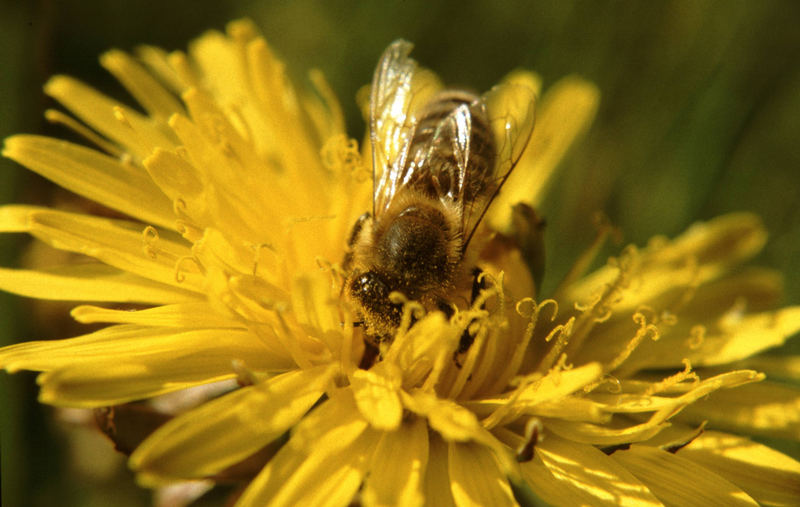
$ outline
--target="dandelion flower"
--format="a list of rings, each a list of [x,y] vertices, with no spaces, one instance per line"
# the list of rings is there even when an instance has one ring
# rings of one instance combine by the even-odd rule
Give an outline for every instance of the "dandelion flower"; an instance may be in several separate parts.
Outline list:
[[[82,134],[95,148],[26,134],[6,139],[4,154],[64,187],[120,213],[117,219],[23,205],[0,207],[0,231],[29,234],[53,247],[78,254],[81,261],[54,268],[0,270],[0,288],[34,298],[92,302],[71,311],[78,322],[108,324],[97,331],[65,340],[23,343],[0,349],[0,368],[39,371],[42,403],[100,409],[215,385],[224,393],[178,414],[149,435],[129,458],[141,484],[153,487],[200,479],[217,480],[248,459],[258,462],[258,471],[240,493],[238,505],[346,505],[357,500],[367,505],[513,505],[527,495],[555,505],[792,504],[800,497],[800,463],[741,434],[799,439],[800,391],[780,380],[800,378],[796,359],[767,354],[800,329],[800,307],[774,309],[781,281],[773,271],[741,267],[765,242],[764,228],[755,216],[740,212],[697,224],[675,239],[655,238],[642,248],[628,247],[595,272],[585,272],[610,227],[602,224],[596,241],[552,294],[537,294],[529,249],[536,223],[532,215],[560,158],[591,120],[599,97],[593,85],[573,76],[554,84],[537,104],[537,126],[511,178],[486,217],[478,259],[486,283],[473,302],[447,315],[401,299],[403,317],[395,333],[368,362],[364,334],[342,294],[341,266],[351,225],[371,204],[370,164],[356,142],[346,137],[341,109],[320,73],[311,72],[312,92],[303,93],[289,84],[282,65],[249,22],[241,21],[195,40],[187,54],[143,47],[135,57],[113,50],[100,59],[146,110],[144,115],[69,77],[54,77],[44,88],[78,118],[51,111],[48,116]],[[509,77],[539,93],[536,75],[520,71]],[[469,348],[459,348],[465,332],[474,338]]]

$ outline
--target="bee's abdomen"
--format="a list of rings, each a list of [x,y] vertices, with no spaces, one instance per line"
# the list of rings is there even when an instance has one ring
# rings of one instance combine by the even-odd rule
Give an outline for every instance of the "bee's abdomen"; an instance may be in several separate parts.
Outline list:
[[[425,168],[420,173],[432,177],[418,182],[414,185],[432,197],[439,197],[432,180],[436,179],[441,190],[446,192],[454,186],[450,178],[457,178],[460,171],[463,171],[464,189],[463,199],[469,202],[479,197],[487,186],[486,182],[492,177],[495,161],[495,144],[485,105],[473,94],[457,91],[447,91],[439,94],[427,105],[418,119],[409,152],[409,162]],[[457,147],[465,146],[463,142],[455,142],[454,136],[457,131],[444,120],[459,107],[468,107],[470,123],[468,146],[465,152],[456,153]]]

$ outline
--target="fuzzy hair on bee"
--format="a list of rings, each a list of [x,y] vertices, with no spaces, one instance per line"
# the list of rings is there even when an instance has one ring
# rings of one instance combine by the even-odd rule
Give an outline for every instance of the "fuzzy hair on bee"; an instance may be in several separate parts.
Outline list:
[[[370,94],[369,125],[373,172],[373,209],[361,216],[353,227],[348,244],[349,249],[343,265],[346,275],[343,291],[355,308],[372,345],[391,339],[402,319],[402,305],[389,296],[395,291],[419,303],[428,311],[440,310],[451,313],[454,305],[469,304],[470,289],[476,282],[476,253],[469,249],[470,242],[485,212],[518,161],[533,129],[534,92],[526,87],[509,83],[497,86],[482,96],[459,90],[441,90],[437,82],[409,56],[412,48],[410,43],[398,39],[381,56],[373,78]]]

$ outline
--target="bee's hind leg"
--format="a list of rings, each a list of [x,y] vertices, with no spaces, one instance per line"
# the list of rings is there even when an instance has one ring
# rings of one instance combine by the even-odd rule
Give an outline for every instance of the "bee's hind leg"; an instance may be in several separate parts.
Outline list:
[[[473,280],[471,293],[471,297],[470,304],[474,304],[481,292],[486,289],[486,283],[485,278],[480,275],[483,275],[483,270],[478,267],[474,267],[472,271]]]

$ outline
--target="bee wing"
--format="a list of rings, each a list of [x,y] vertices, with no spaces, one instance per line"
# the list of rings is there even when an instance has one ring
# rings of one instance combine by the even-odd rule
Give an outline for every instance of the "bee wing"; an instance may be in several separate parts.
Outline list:
[[[473,108],[484,106],[478,101],[472,104],[463,103],[455,107],[438,122],[433,133],[420,151],[420,159],[427,162],[434,194],[443,202],[450,204],[454,203],[463,210],[465,204],[471,200],[471,195],[475,195],[480,190],[467,188],[470,182],[481,182],[472,175],[468,175],[470,158],[472,154],[473,116]],[[447,158],[456,163],[437,163],[437,157],[443,157]],[[416,166],[423,166],[421,162]]]
[[[466,203],[463,214],[464,232],[466,236],[464,247],[465,249],[485,213],[521,157],[534,129],[536,92],[527,86],[511,82],[506,82],[494,87],[483,96],[482,101],[486,109],[496,148],[496,156],[492,176],[486,184],[486,194],[487,198]]]
[[[397,40],[386,49],[380,59],[374,75],[370,95],[369,125],[373,164],[373,217],[385,211],[398,189],[406,185],[413,177],[413,169],[407,167],[406,161],[416,122],[415,112],[431,98],[441,86],[436,77],[430,72],[424,69],[419,69],[416,61],[409,57],[413,44],[403,40]]]

